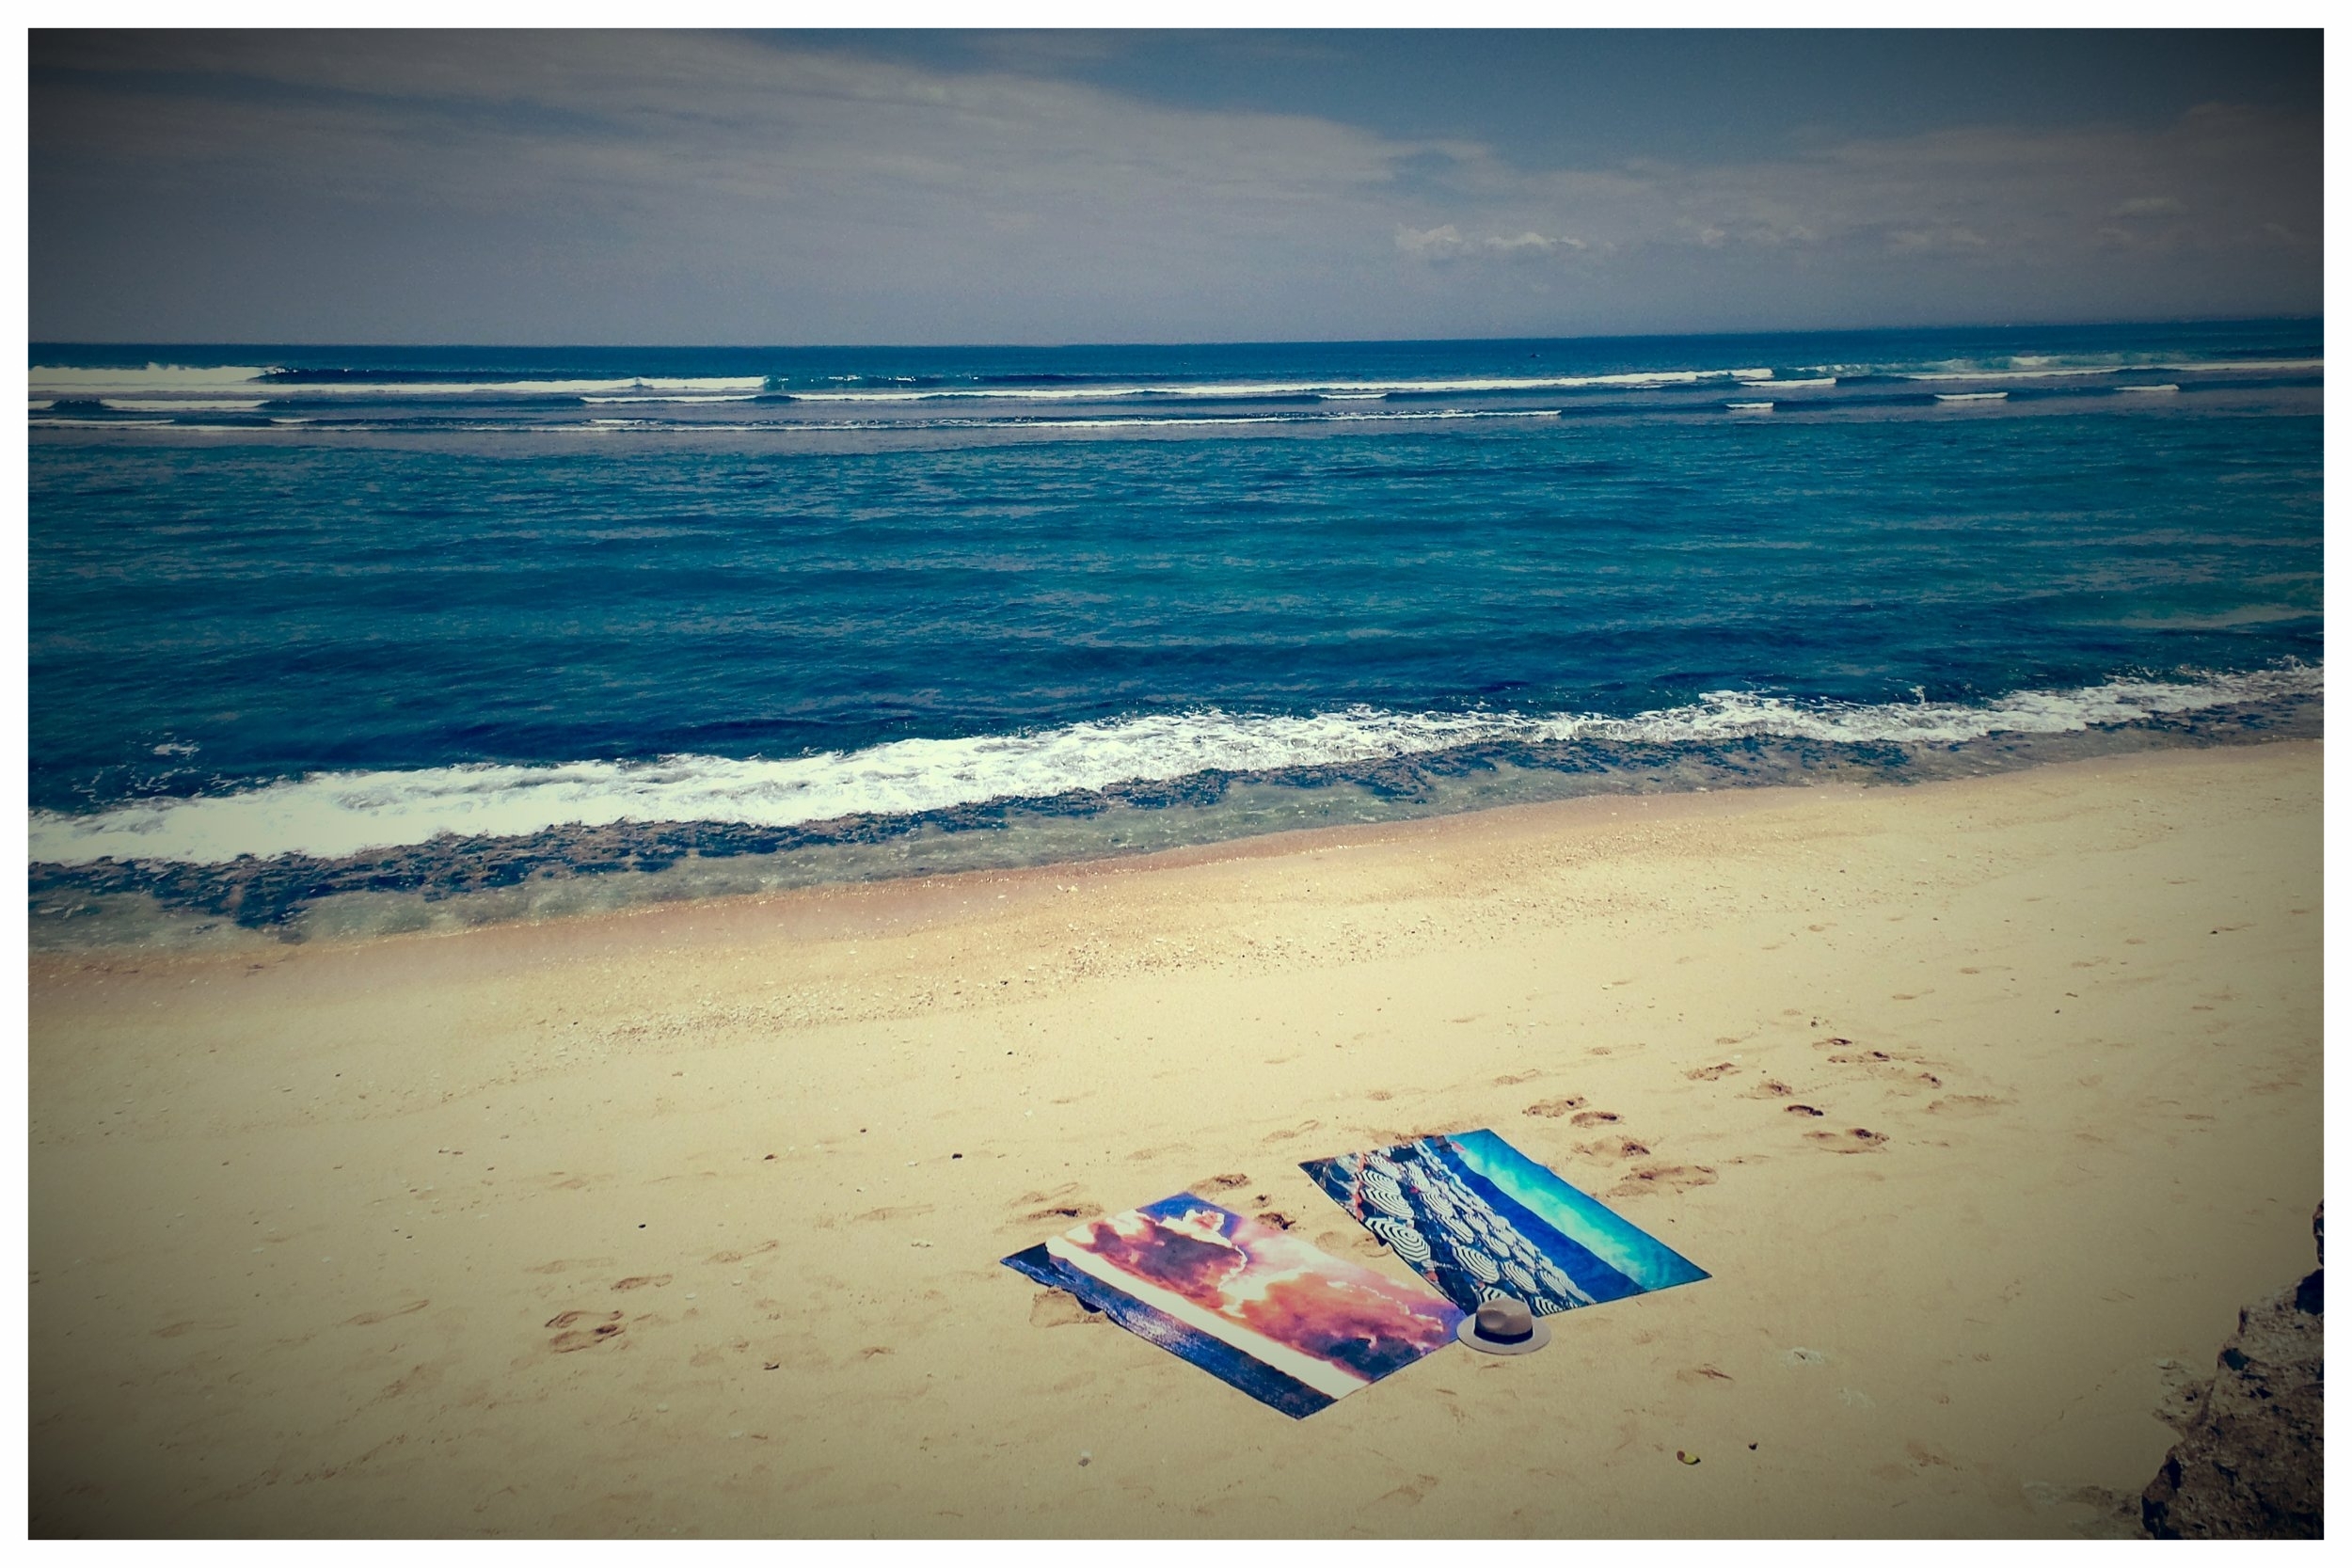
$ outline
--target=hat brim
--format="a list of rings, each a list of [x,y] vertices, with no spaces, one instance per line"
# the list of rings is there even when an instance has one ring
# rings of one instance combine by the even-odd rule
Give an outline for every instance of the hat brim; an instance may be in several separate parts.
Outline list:
[[[1457,1328],[1456,1336],[1460,1342],[1485,1354],[1502,1355],[1525,1354],[1542,1349],[1550,1342],[1552,1332],[1549,1323],[1541,1316],[1533,1320],[1533,1333],[1526,1340],[1502,1341],[1483,1338],[1478,1334],[1475,1313],[1463,1317]]]

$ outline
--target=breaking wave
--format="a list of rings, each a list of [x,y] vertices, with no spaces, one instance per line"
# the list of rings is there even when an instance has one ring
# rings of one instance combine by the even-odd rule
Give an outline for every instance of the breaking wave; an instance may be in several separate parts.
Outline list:
[[[1861,704],[1724,691],[1692,704],[1626,716],[1478,711],[1405,713],[1358,706],[1308,715],[1244,714],[1211,708],[959,738],[906,738],[854,752],[766,760],[684,754],[649,761],[592,761],[530,766],[490,764],[312,775],[228,794],[141,800],[88,814],[33,813],[29,854],[33,863],[76,866],[105,859],[207,864],[295,853],[325,859],[429,842],[441,835],[515,837],[562,826],[707,821],[786,828],[857,816],[906,816],[1005,800],[1037,800],[1134,784],[1164,784],[1208,772],[1254,773],[1371,764],[1475,746],[1574,743],[1671,746],[1778,737],[1837,744],[1953,745],[2005,733],[2056,735],[2214,708],[2284,702],[2322,693],[2322,667],[2292,661],[2265,669],[2163,681],[2124,677],[2074,689],[2016,691],[1986,701]]]

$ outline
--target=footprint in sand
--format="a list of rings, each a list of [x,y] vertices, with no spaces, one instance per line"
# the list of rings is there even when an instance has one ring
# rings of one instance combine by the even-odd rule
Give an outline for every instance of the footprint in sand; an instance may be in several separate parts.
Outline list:
[[[1860,1070],[1869,1076],[1907,1089],[1940,1088],[1943,1082],[1934,1072],[1923,1070],[1921,1059],[1881,1050],[1855,1047],[1851,1040],[1834,1038],[1817,1043],[1820,1048],[1836,1048],[1825,1058],[1831,1064]]]
[[[673,1275],[666,1274],[658,1275],[641,1275],[629,1276],[617,1281],[610,1288],[616,1291],[630,1291],[648,1286],[659,1288],[666,1286],[672,1282]]]
[[[1384,1259],[1395,1256],[1379,1239],[1368,1231],[1359,1227],[1348,1231],[1329,1230],[1320,1233],[1314,1239],[1315,1244],[1325,1252],[1336,1255],[1350,1252],[1370,1259]]]
[[[1605,1111],[1584,1111],[1571,1117],[1571,1124],[1578,1127],[1590,1127],[1616,1123],[1621,1119],[1618,1114]]]
[[[1495,1086],[1509,1086],[1531,1081],[1539,1076],[1540,1072],[1534,1069],[1521,1072],[1496,1077],[1492,1082]]]
[[[1006,1222],[1007,1227],[1058,1220],[1065,1225],[1072,1221],[1098,1217],[1104,1210],[1081,1196],[1078,1182],[1068,1182],[1048,1190],[1031,1190],[1012,1200],[1013,1217]]]
[[[744,1251],[725,1250],[711,1255],[707,1261],[712,1264],[730,1264],[739,1262],[750,1257],[756,1256],[779,1250],[780,1241],[772,1239]]]
[[[1856,1128],[1838,1132],[1815,1132],[1804,1134],[1805,1138],[1816,1146],[1836,1153],[1850,1154],[1874,1151],[1887,1142],[1886,1134]]]
[[[1785,1099],[1795,1092],[1792,1086],[1776,1079],[1768,1079],[1744,1092],[1745,1097],[1761,1100]]]
[[[1826,1113],[1810,1105],[1802,1103],[1791,1103],[1784,1107],[1787,1113],[1800,1115],[1810,1117],[1822,1117]]]
[[[1625,1198],[1658,1191],[1678,1193],[1715,1183],[1718,1178],[1713,1168],[1701,1165],[1654,1164],[1638,1167],[1603,1196],[1612,1198]]]
[[[1088,1307],[1070,1292],[1056,1288],[1039,1292],[1033,1301],[1028,1320],[1033,1327],[1052,1327],[1100,1323],[1105,1320],[1103,1314]]]
[[[1831,1052],[1826,1060],[1836,1065],[1879,1069],[1903,1070],[1899,1064],[1907,1059],[1879,1049],[1859,1047],[1851,1039],[1834,1037],[1816,1042],[1816,1048]]]
[[[1406,1507],[1417,1505],[1428,1493],[1439,1484],[1439,1477],[1422,1474],[1414,1481],[1398,1486],[1374,1499],[1375,1503],[1394,1502]]]
[[[1693,1081],[1714,1081],[1739,1072],[1742,1069],[1733,1063],[1725,1062],[1689,1070],[1685,1075],[1687,1079]]]
[[[363,1312],[344,1321],[345,1326],[369,1326],[421,1310],[430,1305],[429,1299],[421,1298],[398,1307],[382,1310]]]
[[[1249,1179],[1245,1173],[1226,1173],[1206,1177],[1192,1184],[1189,1190],[1202,1196],[1230,1190],[1248,1185]]]
[[[192,1330],[217,1331],[233,1328],[238,1325],[230,1321],[182,1321],[151,1330],[152,1337],[163,1338],[175,1338]],[[346,1324],[382,1322],[389,1314],[364,1314],[359,1318],[346,1320]]]
[[[1581,1107],[1587,1102],[1583,1097],[1566,1096],[1534,1103],[1525,1108],[1524,1115],[1538,1117],[1557,1118]]]
[[[543,1325],[558,1331],[550,1341],[550,1349],[558,1354],[580,1351],[616,1338],[623,1333],[622,1313],[616,1310],[600,1317],[585,1309],[563,1312]]]

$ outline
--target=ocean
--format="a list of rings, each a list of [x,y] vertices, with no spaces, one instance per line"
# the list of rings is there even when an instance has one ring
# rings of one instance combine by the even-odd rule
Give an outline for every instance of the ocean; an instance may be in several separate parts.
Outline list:
[[[2319,735],[2322,721],[2322,324],[2295,321],[1523,341],[1037,348],[444,348],[32,344],[29,378],[29,897],[36,947],[343,939],[838,881],[1070,861],[1575,795],[1859,781],[1894,785],[2110,752]]]

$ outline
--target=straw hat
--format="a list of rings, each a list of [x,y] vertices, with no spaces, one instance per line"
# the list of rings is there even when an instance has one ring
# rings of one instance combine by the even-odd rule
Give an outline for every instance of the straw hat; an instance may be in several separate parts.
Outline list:
[[[1546,1322],[1534,1316],[1526,1302],[1505,1298],[1483,1303],[1474,1314],[1465,1317],[1457,1327],[1457,1338],[1471,1348],[1493,1354],[1524,1354],[1539,1350],[1551,1340],[1551,1329]]]

